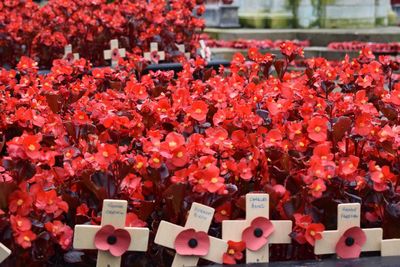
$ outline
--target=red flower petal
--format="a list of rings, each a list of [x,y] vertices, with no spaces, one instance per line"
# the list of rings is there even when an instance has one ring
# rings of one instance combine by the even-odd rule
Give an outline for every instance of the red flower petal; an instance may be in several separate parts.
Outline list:
[[[109,250],[110,246],[107,241],[107,238],[114,233],[115,228],[111,225],[104,225],[96,234],[94,240],[95,247],[99,250],[105,251]]]
[[[268,238],[274,231],[274,227],[270,220],[266,218],[262,217],[258,217],[253,220],[251,224],[254,228],[261,228],[263,231],[263,237]]]
[[[360,255],[362,247],[365,244],[366,240],[366,236],[364,232],[361,228],[357,227],[352,227],[345,232],[339,240],[337,244],[335,249],[338,256],[343,259],[347,259],[358,258]]]
[[[127,231],[123,229],[118,229],[114,231],[113,235],[116,237],[117,241],[114,245],[111,245],[109,250],[112,255],[116,257],[118,257],[125,253],[129,247],[131,242],[131,237],[128,231]]]
[[[197,232],[193,229],[187,229],[178,234],[175,240],[174,245],[176,251],[179,255],[186,256],[204,256],[208,254],[210,246],[210,242],[209,237],[206,232]],[[195,244],[195,246],[190,246],[189,244],[192,240]]]
[[[268,238],[274,231],[274,227],[272,223],[271,223],[269,219],[262,217],[258,217],[253,220],[250,226],[245,229],[242,234],[242,239],[246,244],[247,249],[254,251],[256,251],[263,247],[264,245],[268,243]],[[261,236],[256,237],[255,231],[258,231],[256,230],[260,230],[262,231]]]

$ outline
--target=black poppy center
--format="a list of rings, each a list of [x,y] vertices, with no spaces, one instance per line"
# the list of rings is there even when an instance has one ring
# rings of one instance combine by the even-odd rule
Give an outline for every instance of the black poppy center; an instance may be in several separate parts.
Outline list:
[[[192,238],[192,240],[191,238],[188,242],[188,246],[191,248],[196,248],[198,246],[198,242],[197,240]]]
[[[263,234],[263,230],[260,228],[256,228],[254,231],[254,236],[258,238],[262,236]]]
[[[355,241],[354,238],[350,237],[347,237],[345,241],[346,246],[350,246],[349,247],[353,245],[354,245]]]
[[[107,239],[107,243],[110,245],[114,245],[117,241],[117,237],[113,235],[110,235]]]

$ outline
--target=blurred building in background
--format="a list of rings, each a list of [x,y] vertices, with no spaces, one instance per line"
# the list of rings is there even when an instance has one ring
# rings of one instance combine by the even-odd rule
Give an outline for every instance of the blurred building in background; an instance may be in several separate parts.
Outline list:
[[[243,27],[262,28],[369,28],[382,26],[386,26],[395,22],[395,13],[392,8],[392,3],[396,9],[400,6],[400,0],[361,0],[233,0],[228,1],[208,0],[207,3],[207,8],[215,8],[216,5],[228,5],[222,2],[231,2],[233,6],[237,6],[240,23]],[[208,26],[215,26],[208,23],[212,21],[207,21]]]

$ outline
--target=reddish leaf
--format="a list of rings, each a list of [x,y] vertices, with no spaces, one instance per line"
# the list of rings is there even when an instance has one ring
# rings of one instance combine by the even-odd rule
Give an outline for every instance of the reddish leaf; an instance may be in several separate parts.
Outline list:
[[[388,120],[392,121],[396,121],[398,116],[398,112],[394,108],[389,105],[381,105],[380,110],[385,116]]]
[[[3,209],[3,210],[8,208],[8,199],[10,194],[18,188],[16,184],[14,183],[6,183],[2,182],[4,183],[0,183],[0,208]]]
[[[184,184],[172,184],[172,185],[168,187],[166,191],[164,191],[163,197],[165,198],[168,208],[171,212],[175,215],[179,214],[182,207],[183,199],[184,201],[186,185]]]
[[[347,131],[351,128],[352,122],[353,121],[349,118],[345,116],[343,116],[338,119],[338,120],[333,126],[333,135],[334,139],[336,142],[341,140],[345,135],[346,131]]]
[[[153,201],[141,201],[139,209],[137,213],[138,216],[141,220],[146,221],[148,218],[155,210],[156,203]]]
[[[83,174],[82,175],[82,183],[88,190],[94,194],[97,199],[101,202],[105,199],[107,198],[107,194],[104,188],[99,187],[95,185],[95,184],[91,179],[91,175],[87,172]]]
[[[6,142],[5,137],[4,134],[0,139],[0,154],[1,152],[2,151],[5,144],[5,140]]]
[[[61,96],[56,94],[46,94],[46,98],[49,106],[51,110],[55,113],[57,113],[61,110],[62,106]]]
[[[279,78],[282,79],[284,74],[284,70],[285,62],[282,60],[278,60],[274,62],[274,66],[276,71]]]

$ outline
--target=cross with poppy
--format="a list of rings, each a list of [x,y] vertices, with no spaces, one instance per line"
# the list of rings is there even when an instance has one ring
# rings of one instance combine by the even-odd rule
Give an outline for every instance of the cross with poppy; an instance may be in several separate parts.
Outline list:
[[[180,52],[185,55],[186,58],[189,59],[190,59],[190,54],[191,53],[187,52],[186,53],[185,46],[184,44],[176,44],[177,47],[179,51]]]
[[[202,205],[198,203],[193,203],[190,210],[185,226],[183,227],[164,221],[161,221],[155,239],[156,244],[176,250],[176,254],[172,266],[173,267],[196,266],[200,257],[202,258],[215,263],[222,263],[223,259],[223,255],[226,251],[228,247],[227,242],[223,240],[208,236],[207,233],[214,215],[214,209],[210,207]]]
[[[125,227],[127,207],[127,201],[123,200],[104,200],[102,212],[101,226],[89,225],[76,225],[75,229],[73,245],[75,249],[98,249],[97,267],[119,267],[121,263],[121,255],[127,251],[147,251],[149,233],[149,229],[147,228]]]
[[[208,47],[207,46],[204,40],[200,40],[200,48],[199,50],[200,56],[208,62],[209,61],[211,61],[212,54],[211,53],[211,49]]]
[[[345,259],[358,258],[361,252],[377,251],[381,251],[381,244],[383,237],[383,230],[380,228],[360,229],[360,225],[361,205],[358,203],[348,203],[344,204],[339,204],[338,207],[337,230],[332,230],[321,232],[322,238],[318,240],[316,240],[314,249],[315,255],[332,254],[336,253],[338,257]]]
[[[110,50],[105,50],[104,53],[104,59],[107,60],[111,59],[111,65],[112,67],[116,67],[118,64],[119,57],[120,58],[124,58],[126,56],[126,52],[125,48],[119,48],[119,43],[117,39],[114,39],[110,41]]]
[[[70,44],[69,44],[64,47],[64,59],[69,60],[67,61],[71,61],[78,60],[79,58],[79,54],[77,53],[73,53],[72,49],[72,45]]]
[[[1,243],[0,244],[0,263],[1,263],[11,254],[11,250],[6,247],[6,246]]]
[[[291,239],[289,235],[292,231],[292,221],[288,220],[274,221],[276,220],[269,220],[269,195],[267,194],[256,193],[246,194],[246,220],[224,220],[222,223],[222,238],[225,240],[237,241],[242,241],[246,243],[246,263],[260,263],[269,261],[269,244],[278,244],[291,243]]]
[[[163,51],[158,51],[158,43],[153,42],[153,43],[150,44],[150,52],[145,52],[144,54],[144,58],[147,60],[152,62],[153,63],[158,64],[159,61],[161,61],[165,60],[165,52]]]

